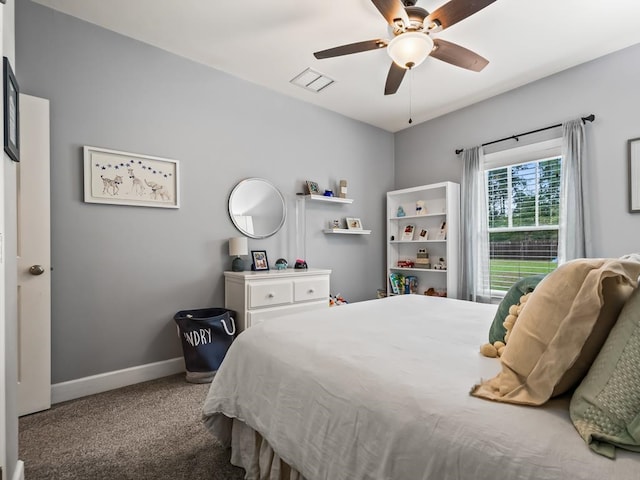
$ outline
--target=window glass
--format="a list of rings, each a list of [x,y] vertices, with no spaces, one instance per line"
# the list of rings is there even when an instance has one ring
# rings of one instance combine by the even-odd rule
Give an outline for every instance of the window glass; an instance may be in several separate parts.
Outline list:
[[[560,192],[561,155],[512,164],[486,170],[488,218],[490,249],[490,279],[492,293],[498,295],[505,292],[519,279],[531,275],[550,272],[557,267],[558,235],[558,223]],[[541,155],[550,153],[540,151]]]

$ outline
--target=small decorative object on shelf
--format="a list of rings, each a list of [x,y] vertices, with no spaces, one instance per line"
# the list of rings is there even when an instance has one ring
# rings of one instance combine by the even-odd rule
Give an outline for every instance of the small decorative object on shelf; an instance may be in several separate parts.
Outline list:
[[[406,216],[406,214],[402,206],[398,206],[396,216],[398,217],[402,217]]]
[[[284,270],[288,267],[288,263],[285,258],[280,258],[275,262],[275,266],[277,270]]]
[[[411,224],[407,224],[409,225],[406,225],[403,231],[401,240],[404,241],[412,241],[413,239],[415,229],[415,225]]]
[[[428,239],[428,230],[424,229],[421,229],[419,233],[419,240],[423,240],[423,241]]]
[[[429,255],[426,249],[418,249],[416,261],[416,265],[420,268],[430,268],[430,264]]]
[[[297,259],[294,265],[294,269],[307,269],[308,267],[307,263],[305,260],[301,259]]]
[[[407,260],[398,260],[397,265],[398,267],[403,268],[413,268],[414,266],[414,261],[410,259],[405,259]]]
[[[329,228],[335,229],[339,229],[341,228],[339,219],[335,219],[329,222]]]
[[[446,240],[447,233],[447,229],[446,222],[442,222],[440,229],[437,235],[437,240]]]
[[[347,198],[347,180],[340,180],[339,184],[338,195],[341,198]]]
[[[424,292],[424,295],[428,296],[443,297],[447,297],[447,294],[446,290],[436,290],[435,288],[431,287]]]
[[[427,213],[427,211],[425,205],[425,201],[421,200],[417,200],[419,201],[416,201],[416,215],[423,215]]]
[[[326,197],[334,197],[334,194],[332,190],[326,189],[323,195]]]
[[[436,270],[446,270],[447,268],[446,262],[444,258],[442,257],[440,257],[438,263],[434,264],[434,267],[432,267]]]
[[[415,294],[417,293],[418,285],[418,278],[415,276],[405,276],[405,288],[404,293],[407,294]]]
[[[320,189],[317,183],[316,182],[307,180],[305,183],[305,193],[318,195],[320,194]]]

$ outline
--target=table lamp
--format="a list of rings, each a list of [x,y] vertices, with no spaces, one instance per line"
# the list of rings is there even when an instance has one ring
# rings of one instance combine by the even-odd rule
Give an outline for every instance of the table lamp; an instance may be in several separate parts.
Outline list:
[[[239,272],[244,270],[244,260],[240,257],[243,255],[248,255],[248,244],[247,237],[234,237],[229,239],[229,255],[235,257],[232,263],[232,271]]]

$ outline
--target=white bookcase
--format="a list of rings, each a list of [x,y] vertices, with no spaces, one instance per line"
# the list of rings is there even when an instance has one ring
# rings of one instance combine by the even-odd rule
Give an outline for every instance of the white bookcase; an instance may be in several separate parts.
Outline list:
[[[457,298],[459,243],[460,191],[459,183],[443,182],[436,184],[428,185],[387,192],[387,294],[394,295],[389,280],[392,273],[416,277],[418,283],[414,293],[422,294],[432,287],[436,292],[446,292],[448,297]],[[417,263],[418,249],[426,249],[430,262],[429,266]],[[410,240],[403,239],[403,234],[409,225],[415,227]],[[413,262],[413,267],[399,266],[398,262]],[[439,233],[444,223],[446,230],[445,238]],[[445,269],[439,269],[440,259],[444,259]],[[403,211],[405,216],[398,216],[399,206]],[[428,232],[426,238],[420,235],[424,230]],[[419,203],[422,207],[422,211],[418,211]]]

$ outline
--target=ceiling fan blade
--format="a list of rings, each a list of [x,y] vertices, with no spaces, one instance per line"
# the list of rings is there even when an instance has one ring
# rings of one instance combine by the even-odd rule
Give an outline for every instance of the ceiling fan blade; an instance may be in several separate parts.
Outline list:
[[[451,0],[443,5],[427,16],[424,21],[425,25],[437,24],[443,30],[472,15],[489,5],[497,0]]]
[[[434,39],[434,48],[430,54],[430,56],[453,65],[466,69],[477,72],[481,71],[490,61],[472,51],[451,42],[440,39]]]
[[[383,48],[387,46],[387,40],[376,39],[375,40],[371,40],[353,43],[332,48],[321,51],[315,52],[314,55],[317,59],[323,59],[356,53]]]
[[[372,0],[372,2],[390,25],[395,26],[397,20],[401,20],[404,26],[409,26],[409,19],[401,0]]]
[[[404,77],[407,70],[399,66],[394,62],[392,62],[386,81],[384,94],[387,95],[395,94],[397,91]]]

